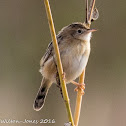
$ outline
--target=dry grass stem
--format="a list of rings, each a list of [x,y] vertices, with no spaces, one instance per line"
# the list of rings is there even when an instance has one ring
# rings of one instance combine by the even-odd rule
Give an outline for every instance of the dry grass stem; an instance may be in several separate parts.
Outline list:
[[[70,123],[71,121],[72,126],[74,126],[74,122],[73,120],[70,106],[69,99],[66,86],[65,80],[63,78],[63,70],[61,61],[60,56],[59,50],[57,42],[55,30],[52,16],[50,7],[49,2],[48,0],[44,0],[44,2],[45,6],[48,19],[49,26],[50,28],[51,36],[53,41],[53,45],[56,57],[56,61],[59,75],[61,85],[62,89],[63,95],[64,98],[67,111],[69,120]]]
[[[70,106],[69,99],[66,86],[65,79],[63,78],[63,74],[64,75],[61,61],[60,56],[59,50],[58,46],[57,41],[55,30],[52,16],[50,7],[49,2],[48,0],[44,0],[44,2],[45,6],[48,19],[49,26],[50,28],[51,36],[53,41],[53,45],[56,57],[56,63],[58,71],[59,76],[62,89],[63,97],[64,98],[67,111],[69,120],[70,123],[71,121],[71,125],[74,126],[78,126],[79,119],[80,115],[82,99],[83,94],[81,89],[78,88],[77,96],[76,101],[75,111],[74,116],[74,122],[73,120]],[[95,0],[92,0],[90,3],[89,9],[88,6],[88,0],[86,0],[86,19],[85,24],[90,28],[92,17],[95,19],[97,19],[99,14],[97,10],[95,9],[94,8],[95,4]],[[84,84],[85,73],[85,69],[80,76],[79,78],[79,82],[80,84]]]
[[[88,0],[86,0],[86,20],[85,22],[87,25],[88,21]]]
[[[93,12],[95,4],[95,0],[94,0],[92,1],[91,1],[89,9],[89,13],[88,17],[89,15],[88,20],[88,24],[91,25],[91,19]]]
[[[80,115],[82,100],[82,95],[83,97],[82,90],[80,89],[78,89],[76,100],[76,103],[74,117],[74,122],[75,126],[78,126]],[[95,4],[95,0],[91,1],[89,9],[88,8],[88,0],[86,0],[86,19],[85,24],[90,28],[91,23],[91,19],[93,12]],[[84,84],[85,74],[85,69],[80,76],[79,81],[80,84]]]

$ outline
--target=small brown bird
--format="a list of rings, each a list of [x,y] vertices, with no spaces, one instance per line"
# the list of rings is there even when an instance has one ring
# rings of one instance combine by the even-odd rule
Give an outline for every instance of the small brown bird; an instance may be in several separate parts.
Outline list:
[[[64,74],[65,72],[65,79],[66,83],[68,83],[72,82],[78,77],[79,77],[85,68],[87,64],[90,52],[90,44],[91,34],[93,31],[97,31],[94,29],[88,29],[84,23],[73,23],[65,27],[59,32],[57,36],[57,40],[59,48],[62,63]],[[56,73],[57,73],[55,61],[54,60],[55,56],[53,47],[52,42],[48,45],[46,52],[42,58],[40,62],[40,73],[42,74],[43,78],[37,95],[35,99],[34,104],[33,106],[34,110],[38,111],[43,107],[45,100],[47,94],[49,89],[52,84],[52,83],[56,83]]]

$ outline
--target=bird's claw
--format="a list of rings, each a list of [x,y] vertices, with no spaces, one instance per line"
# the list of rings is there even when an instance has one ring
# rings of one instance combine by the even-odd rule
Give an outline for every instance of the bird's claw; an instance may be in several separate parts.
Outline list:
[[[85,88],[85,84],[80,84],[78,83],[77,87],[73,90],[78,92],[79,88],[81,91],[82,95],[84,95],[85,91],[84,93]]]
[[[65,80],[65,76],[66,76],[65,72],[63,72],[62,77],[63,80]]]

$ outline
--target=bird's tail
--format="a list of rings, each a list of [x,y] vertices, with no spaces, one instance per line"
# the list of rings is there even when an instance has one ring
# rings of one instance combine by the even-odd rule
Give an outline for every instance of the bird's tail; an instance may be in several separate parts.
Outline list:
[[[39,111],[44,105],[44,101],[45,103],[46,96],[51,85],[52,84],[50,80],[43,78],[41,84],[41,85],[38,92],[33,105],[34,110]]]

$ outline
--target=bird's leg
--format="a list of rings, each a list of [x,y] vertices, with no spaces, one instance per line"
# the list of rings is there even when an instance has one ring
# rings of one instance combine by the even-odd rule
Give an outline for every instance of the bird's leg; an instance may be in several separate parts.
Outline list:
[[[84,94],[85,84],[83,83],[84,84],[80,84],[74,81],[71,81],[71,83],[77,86],[74,90],[74,91],[78,91],[78,89],[81,89],[82,93],[83,94]]]
[[[65,76],[66,76],[65,72],[63,72],[62,77],[63,80],[65,80]]]

